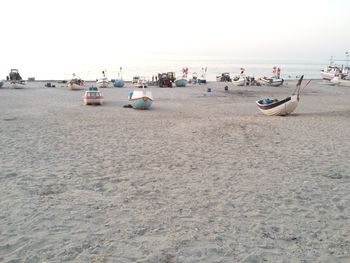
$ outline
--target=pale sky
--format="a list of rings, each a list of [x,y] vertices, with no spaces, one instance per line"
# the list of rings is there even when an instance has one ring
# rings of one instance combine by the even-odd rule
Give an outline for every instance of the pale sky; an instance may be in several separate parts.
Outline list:
[[[162,0],[109,0],[3,0],[1,4],[2,8],[0,32],[2,33],[0,51],[0,75],[3,79],[12,67],[19,68],[24,76],[38,76],[37,71],[54,72],[69,72],[78,67],[88,69],[91,65],[103,67],[116,61],[120,64],[133,62],[141,65],[150,58],[159,57],[189,58],[196,57],[281,58],[304,58],[323,60],[327,63],[330,56],[344,57],[344,53],[350,49],[350,1],[344,0],[222,0],[210,1],[176,0],[170,1]]]

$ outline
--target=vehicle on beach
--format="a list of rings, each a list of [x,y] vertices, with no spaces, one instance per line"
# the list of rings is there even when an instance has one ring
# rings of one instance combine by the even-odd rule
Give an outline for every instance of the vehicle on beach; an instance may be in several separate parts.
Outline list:
[[[68,89],[73,90],[81,90],[85,88],[84,85],[84,81],[81,79],[76,77],[75,73],[73,73],[73,78],[67,81],[67,85]]]
[[[219,82],[231,82],[232,80],[230,76],[230,73],[226,72],[224,73],[223,73],[220,75],[216,77],[216,81]]]
[[[98,89],[97,87],[90,87],[85,93],[83,97],[84,103],[84,105],[102,105],[103,103],[103,97],[101,93]]]
[[[101,78],[97,79],[96,84],[98,88],[107,88],[109,84],[109,81],[107,77],[106,76],[105,71],[102,71],[102,75],[103,75]]]
[[[13,88],[18,89],[23,88],[26,83],[25,82],[20,75],[18,69],[11,69],[8,77],[7,77],[10,83],[10,86]]]
[[[300,89],[302,81],[304,76],[303,77],[302,75],[297,84],[297,87],[294,93],[289,97],[287,97],[281,100],[275,99],[266,98],[262,99],[256,101],[256,104],[261,112],[266,115],[271,116],[283,116],[291,114],[297,107],[299,102],[300,96]],[[312,81],[310,79],[309,81],[304,88]]]
[[[128,100],[132,108],[137,109],[143,109],[141,110],[149,109],[151,108],[153,101],[151,90],[147,89],[146,82],[144,82],[142,83],[146,85],[142,85],[141,90],[134,90],[128,93]]]
[[[174,77],[174,73],[173,75],[172,71],[170,75],[169,72],[167,73],[159,73],[158,76],[158,83],[159,87],[163,88],[166,87],[172,88],[172,84],[174,79],[173,79]]]

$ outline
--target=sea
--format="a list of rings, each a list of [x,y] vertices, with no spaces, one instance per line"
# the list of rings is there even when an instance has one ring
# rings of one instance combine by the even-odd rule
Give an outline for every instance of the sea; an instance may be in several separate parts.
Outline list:
[[[326,68],[330,61],[325,60],[315,60],[281,59],[228,59],[224,58],[202,59],[175,59],[159,58],[157,59],[149,59],[144,61],[140,64],[131,61],[122,65],[113,64],[109,64],[104,67],[100,67],[88,68],[86,71],[76,72],[81,78],[89,80],[94,80],[102,75],[102,70],[106,72],[108,79],[115,79],[119,78],[120,69],[122,69],[122,76],[125,81],[132,80],[133,76],[141,76],[149,80],[156,77],[159,73],[170,72],[175,72],[175,76],[182,76],[182,68],[188,68],[188,79],[195,73],[199,76],[205,73],[207,81],[215,81],[216,77],[224,73],[229,73],[232,77],[240,74],[241,68],[245,69],[245,75],[257,78],[264,76],[273,76],[273,67],[279,67],[281,70],[281,77],[285,79],[296,79],[303,75],[307,79],[321,79],[320,70]],[[69,74],[66,73],[65,78],[69,78]]]
[[[199,76],[205,73],[207,81],[215,81],[217,76],[219,76],[223,73],[228,73],[233,77],[240,74],[240,69],[244,67],[246,76],[258,78],[264,76],[268,77],[273,75],[273,67],[279,67],[281,70],[281,77],[285,79],[296,79],[303,75],[305,79],[321,79],[320,71],[329,65],[330,61],[326,59],[313,60],[309,59],[258,59],[214,57],[207,58],[201,57],[158,57],[156,58],[148,58],[140,60],[132,59],[117,60],[107,63],[92,63],[60,65],[57,62],[49,67],[40,67],[41,65],[36,66],[30,63],[26,66],[17,66],[23,78],[33,77],[37,80],[54,80],[71,79],[73,74],[78,77],[84,80],[95,80],[102,77],[102,71],[104,71],[109,79],[116,79],[120,77],[120,69],[122,69],[122,76],[125,81],[131,81],[134,76],[144,77],[148,80],[155,78],[159,73],[174,72],[177,77],[182,76],[182,68],[188,68],[188,78],[191,78],[194,72]]]

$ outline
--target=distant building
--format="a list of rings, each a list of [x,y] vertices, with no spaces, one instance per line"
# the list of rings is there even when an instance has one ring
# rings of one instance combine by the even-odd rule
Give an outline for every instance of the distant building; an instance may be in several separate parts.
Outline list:
[[[35,81],[35,77],[28,77],[28,81]]]

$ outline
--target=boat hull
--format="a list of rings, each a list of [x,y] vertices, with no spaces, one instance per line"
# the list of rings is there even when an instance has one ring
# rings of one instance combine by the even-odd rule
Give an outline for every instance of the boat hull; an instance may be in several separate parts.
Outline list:
[[[175,80],[175,83],[176,87],[186,87],[187,83],[188,83],[187,79],[177,79],[179,80]]]
[[[140,109],[144,110],[146,109],[150,109],[153,103],[153,100],[152,95],[150,91],[142,90],[135,90],[137,91],[130,92],[128,96],[128,100],[131,106],[135,109]]]
[[[84,98],[84,105],[102,105],[103,103],[103,98]]]
[[[232,83],[236,86],[244,86],[245,84],[245,80],[246,79],[243,78],[239,79],[236,81],[233,80]]]
[[[322,79],[326,80],[330,80],[329,81],[333,79],[336,75],[335,73],[321,71],[320,74],[321,72]]]
[[[115,80],[113,84],[114,88],[115,87],[121,88],[124,87],[125,83],[123,80]]]
[[[83,90],[84,88],[84,86],[83,85],[79,85],[74,83],[68,83],[67,85],[68,89],[73,90]]]
[[[272,87],[277,87],[283,85],[284,81],[284,79],[278,79],[272,78],[264,79],[265,78],[261,79],[261,83],[262,82],[267,85],[274,86]]]
[[[110,83],[106,80],[99,80],[96,82],[96,86],[99,88],[107,88],[109,84]]]
[[[285,98],[284,100],[278,101],[271,104],[262,104],[262,100],[256,101],[256,103],[260,111],[264,114],[270,116],[283,116],[291,114],[297,107],[298,105],[298,97],[297,95],[293,95],[293,96]]]

